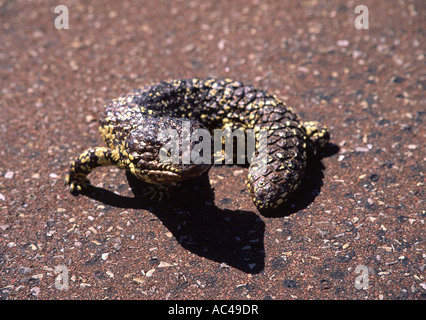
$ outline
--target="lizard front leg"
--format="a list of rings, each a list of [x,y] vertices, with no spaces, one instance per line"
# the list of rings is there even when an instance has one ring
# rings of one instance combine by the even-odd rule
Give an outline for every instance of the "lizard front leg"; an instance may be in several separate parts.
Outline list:
[[[119,165],[119,155],[118,150],[113,150],[108,148],[102,147],[97,147],[88,149],[79,155],[76,159],[72,161],[70,167],[69,172],[66,177],[65,182],[69,187],[71,192],[79,192],[86,188],[90,183],[87,177],[88,174],[98,167],[104,166],[108,166]]]

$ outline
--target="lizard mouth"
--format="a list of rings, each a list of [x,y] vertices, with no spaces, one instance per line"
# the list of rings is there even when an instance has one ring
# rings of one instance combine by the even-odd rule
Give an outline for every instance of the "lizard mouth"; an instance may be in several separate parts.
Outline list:
[[[145,164],[143,167],[135,167],[131,168],[131,172],[140,179],[146,182],[154,184],[160,184],[173,183],[185,180],[194,178],[200,175],[211,167],[211,164],[185,165],[175,165],[165,164],[151,163],[148,165]]]

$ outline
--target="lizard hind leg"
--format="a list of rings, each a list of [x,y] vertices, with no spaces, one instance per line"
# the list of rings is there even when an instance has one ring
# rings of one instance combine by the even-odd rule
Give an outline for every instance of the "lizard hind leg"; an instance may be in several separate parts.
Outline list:
[[[327,127],[315,121],[310,121],[308,122],[304,122],[303,125],[305,127],[307,136],[308,136],[310,141],[313,148],[314,153],[316,154],[322,151],[327,145],[329,141],[330,137],[330,133]]]
[[[69,172],[65,179],[65,184],[69,186],[71,192],[80,192],[86,188],[91,183],[87,177],[95,168],[103,166],[107,166],[118,165],[118,157],[117,152],[118,151],[103,147],[94,147],[86,150],[82,153],[74,160],[70,164]]]

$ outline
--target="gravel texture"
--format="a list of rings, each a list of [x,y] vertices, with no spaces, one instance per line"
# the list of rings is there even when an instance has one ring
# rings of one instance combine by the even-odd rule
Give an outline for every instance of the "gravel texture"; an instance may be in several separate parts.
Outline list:
[[[424,151],[425,141],[425,1],[362,1],[369,8],[369,29],[355,29],[357,1],[238,1],[96,1],[67,1],[70,29],[55,29],[57,1],[0,1],[1,48],[0,53],[1,83],[0,111],[0,298],[10,299],[426,299]],[[91,175],[93,187],[90,196],[73,197],[63,183],[70,161],[87,147],[102,145],[97,126],[98,114],[109,100],[140,86],[170,78],[195,77],[227,77],[254,85],[280,96],[306,120],[318,120],[332,129],[332,144],[322,161],[313,162],[303,185],[292,202],[271,215],[261,215],[254,206],[245,186],[247,168],[235,166],[216,166],[205,176],[186,185],[167,202],[155,205],[135,201],[138,182],[116,168],[101,168]]]

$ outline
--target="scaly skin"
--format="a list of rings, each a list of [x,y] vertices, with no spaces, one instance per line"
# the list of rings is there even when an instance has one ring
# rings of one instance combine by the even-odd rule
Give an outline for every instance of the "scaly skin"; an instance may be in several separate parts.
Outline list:
[[[236,81],[192,78],[192,79],[165,81],[136,90],[111,101],[100,117],[100,132],[107,146],[92,148],[85,151],[72,162],[66,180],[72,191],[81,191],[90,183],[86,176],[95,168],[101,166],[114,166],[128,170],[141,180],[152,184],[165,185],[196,177],[210,168],[211,164],[178,164],[160,163],[159,158],[159,149],[167,143],[169,137],[160,137],[159,132],[172,128],[181,134],[183,121],[190,123],[190,132],[199,129],[254,129],[257,135],[262,129],[267,131],[266,168],[261,165],[266,164],[256,157],[249,167],[248,186],[252,198],[256,206],[260,209],[274,208],[287,201],[300,184],[304,174],[309,149],[316,153],[328,144],[329,136],[328,129],[314,121],[302,123],[294,112],[275,96]],[[193,148],[195,144],[191,143],[189,149]]]

